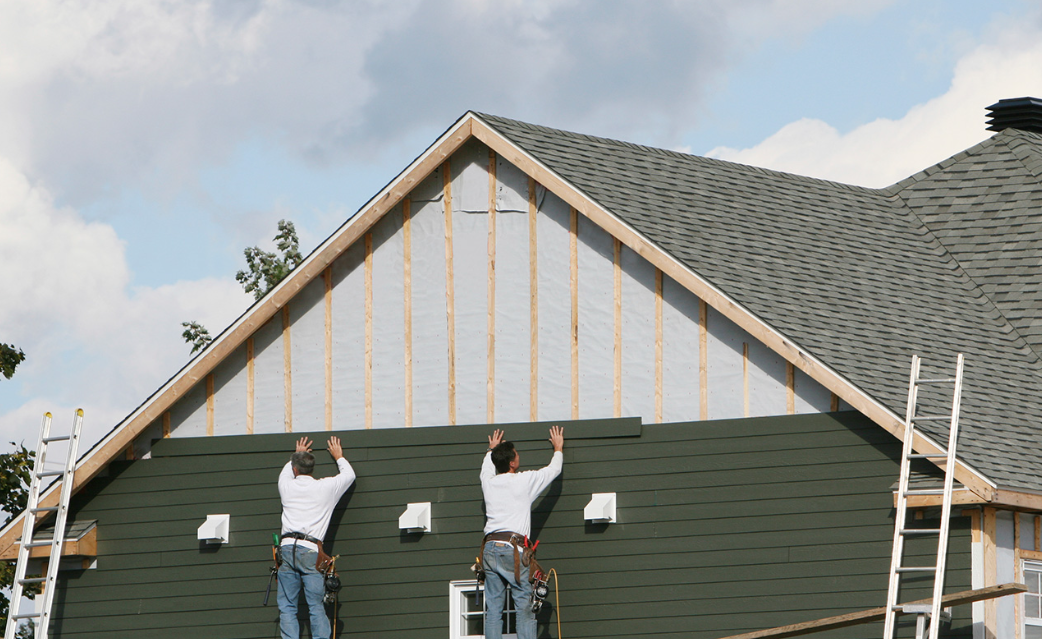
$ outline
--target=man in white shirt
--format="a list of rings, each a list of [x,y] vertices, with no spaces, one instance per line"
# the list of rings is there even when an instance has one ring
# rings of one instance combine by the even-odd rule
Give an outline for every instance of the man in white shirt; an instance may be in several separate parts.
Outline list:
[[[519,472],[520,457],[512,442],[503,442],[503,430],[496,430],[489,438],[489,447],[483,461],[480,476],[485,505],[486,521],[482,558],[482,564],[485,571],[485,609],[484,630],[486,639],[501,639],[503,627],[502,617],[508,585],[514,602],[518,639],[536,639],[536,620],[532,605],[532,585],[529,580],[529,568],[520,561],[521,547],[530,533],[532,503],[560,473],[563,465],[563,428],[552,426],[549,439],[555,450],[550,462],[545,468],[533,471]]]
[[[280,628],[283,639],[299,639],[299,624],[297,616],[299,594],[302,588],[309,609],[312,639],[328,639],[331,631],[330,624],[323,607],[323,598],[325,593],[324,576],[317,570],[318,552],[329,525],[332,511],[342,496],[355,480],[356,474],[348,461],[344,457],[339,439],[335,436],[328,439],[327,446],[339,469],[338,475],[315,480],[312,474],[316,460],[311,452],[312,441],[302,436],[296,443],[296,450],[280,473],[278,484],[282,505],[282,536],[279,550],[281,562],[278,572],[278,605],[280,613]]]

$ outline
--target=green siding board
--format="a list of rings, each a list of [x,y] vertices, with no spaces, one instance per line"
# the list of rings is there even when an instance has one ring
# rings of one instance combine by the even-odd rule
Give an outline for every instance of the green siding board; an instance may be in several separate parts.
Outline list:
[[[883,604],[893,524],[891,487],[897,476],[898,441],[855,412],[694,423],[641,425],[638,418],[566,423],[565,473],[534,506],[533,529],[544,542],[540,561],[560,573],[563,632],[570,637],[681,637],[702,639],[849,612]],[[98,569],[62,573],[55,637],[179,637],[186,633],[237,638],[275,636],[277,609],[260,607],[271,561],[270,540],[280,521],[276,479],[298,434],[163,440],[155,444],[154,459],[117,463],[73,498],[75,518],[98,518]],[[449,581],[471,578],[468,567],[477,553],[483,519],[478,472],[489,426],[338,432],[360,479],[336,511],[328,536],[345,584],[339,606],[343,636],[443,638],[447,630]],[[969,588],[969,518],[954,517],[946,591]],[[507,427],[529,467],[549,461],[545,424]],[[592,492],[618,492],[620,522],[609,526],[584,524],[581,513]],[[231,544],[204,552],[193,534],[207,514],[231,513]],[[413,500],[433,502],[434,532],[422,535],[401,535],[396,519]],[[948,636],[968,636],[969,607],[961,608]],[[875,624],[820,636],[871,637],[880,633]],[[541,613],[540,636],[556,636],[556,618]],[[927,540],[916,540],[908,554],[930,556],[935,549]],[[318,477],[336,472],[323,450],[318,450]],[[906,590],[909,597],[929,591],[926,583]],[[903,625],[902,636],[914,635],[913,624]]]

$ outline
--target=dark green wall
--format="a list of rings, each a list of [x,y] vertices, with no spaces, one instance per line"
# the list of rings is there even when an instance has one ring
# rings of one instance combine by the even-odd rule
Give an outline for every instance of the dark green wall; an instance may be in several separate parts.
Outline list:
[[[541,539],[540,560],[559,572],[562,628],[565,637],[686,637],[706,639],[884,605],[893,521],[891,484],[897,479],[899,446],[892,437],[854,412],[643,426],[635,419],[567,423],[564,474],[536,504],[532,532]],[[55,637],[277,637],[275,595],[267,608],[260,607],[271,561],[270,540],[281,519],[275,479],[299,434],[162,440],[149,460],[118,462],[73,499],[75,518],[98,518],[98,569],[63,573],[52,625]],[[469,578],[484,519],[477,474],[491,426],[337,432],[360,478],[334,514],[326,548],[340,555],[342,636],[447,638],[449,581]],[[969,518],[955,517],[946,590],[970,588]],[[525,468],[549,461],[545,425],[507,425],[507,436],[517,442]],[[433,532],[421,536],[399,534],[396,521],[408,502],[433,501]],[[617,492],[620,524],[584,524],[582,512],[592,492]],[[214,550],[201,547],[195,533],[207,514],[231,513],[231,542]],[[869,638],[882,634],[879,623],[824,633],[820,637]],[[956,609],[956,634],[969,637],[969,606]],[[556,621],[545,608],[539,635],[556,637]],[[328,454],[319,450],[317,477],[334,472]]]

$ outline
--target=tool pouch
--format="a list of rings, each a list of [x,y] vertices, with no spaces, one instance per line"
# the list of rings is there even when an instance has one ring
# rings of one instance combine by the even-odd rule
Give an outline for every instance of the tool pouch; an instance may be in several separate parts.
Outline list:
[[[523,549],[521,560],[522,564],[529,568],[529,582],[535,582],[537,575],[543,574],[543,569],[536,559],[535,555],[536,551],[534,546],[528,546]]]
[[[318,549],[318,555],[316,563],[316,570],[324,575],[330,572],[330,566],[332,559],[324,550],[321,542],[317,543]]]
[[[474,574],[476,579],[479,584],[483,584],[485,581],[485,572],[482,561],[484,549],[487,542],[482,542],[478,555],[476,558],[476,562],[471,566],[471,570]]]

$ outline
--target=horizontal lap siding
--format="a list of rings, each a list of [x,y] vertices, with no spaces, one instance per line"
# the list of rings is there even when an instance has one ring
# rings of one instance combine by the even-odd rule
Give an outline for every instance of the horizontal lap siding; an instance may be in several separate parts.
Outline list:
[[[884,601],[892,529],[891,486],[896,477],[898,448],[891,437],[856,414],[851,413],[644,426],[640,437],[615,437],[611,421],[600,427],[573,425],[573,432],[607,437],[566,440],[564,474],[534,506],[532,533],[543,541],[540,561],[560,573],[562,630],[567,637],[715,637],[879,606]],[[98,518],[98,569],[64,574],[56,606],[56,637],[179,637],[184,636],[275,637],[276,607],[261,607],[270,559],[270,534],[280,525],[276,477],[292,446],[292,435],[228,438],[200,448],[191,440],[166,440],[155,447],[155,459],[116,464],[110,477],[97,480],[73,500],[77,518]],[[411,431],[342,432],[347,454],[360,478],[335,513],[328,537],[344,582],[339,609],[343,636],[445,638],[448,620],[447,581],[469,578],[483,520],[477,473],[488,427],[460,427],[423,435],[423,446],[407,446]],[[969,518],[954,519],[947,591],[969,589]],[[231,543],[214,550],[201,549],[194,533],[207,514],[231,513]],[[581,513],[592,492],[618,492],[619,524],[585,525]],[[433,533],[400,535],[396,521],[408,502],[433,502]],[[545,463],[551,455],[536,426],[510,426],[527,467]],[[876,637],[882,628],[870,625],[825,634],[834,637]],[[557,636],[549,606],[540,615],[540,636]],[[956,609],[955,630],[968,637],[969,607]],[[327,453],[318,451],[320,477],[333,472]],[[923,541],[911,554],[932,553],[934,545]]]

